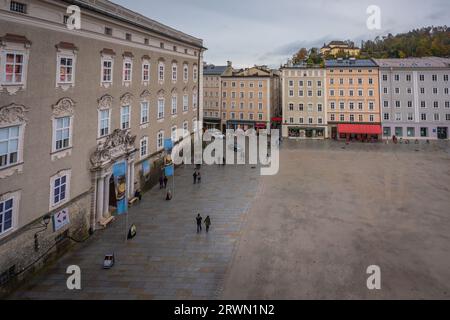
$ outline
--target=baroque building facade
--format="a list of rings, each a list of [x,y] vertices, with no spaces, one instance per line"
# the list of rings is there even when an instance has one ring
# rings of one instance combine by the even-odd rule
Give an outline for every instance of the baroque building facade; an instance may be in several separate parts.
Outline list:
[[[203,76],[203,41],[105,0],[53,1],[31,0],[17,1],[5,0],[0,3],[0,247],[0,275],[2,288],[41,266],[44,261],[67,246],[69,237],[79,240],[107,225],[120,197],[126,200],[133,198],[135,190],[142,187],[149,170],[156,170],[154,165],[161,157],[165,139],[179,140],[180,136],[199,129],[202,118]],[[68,5],[77,5],[81,10],[81,30],[68,28]],[[123,171],[123,180],[118,181],[119,169]]]
[[[383,135],[386,140],[394,136],[404,139],[448,139],[450,134],[450,84],[449,80],[450,74],[450,59],[431,57],[423,58],[393,59],[375,59],[380,68],[380,89]]]
[[[221,109],[222,129],[223,133],[226,129],[241,129],[245,130],[252,129],[271,129],[274,119],[281,116],[281,101],[280,93],[281,89],[280,76],[278,71],[270,69],[265,66],[256,66],[244,69],[236,70],[229,64],[222,76],[222,86]]]
[[[326,70],[320,66],[294,65],[290,62],[281,69],[282,79],[282,103],[283,113],[282,134],[284,138],[305,139],[323,139],[328,138],[326,99]]]

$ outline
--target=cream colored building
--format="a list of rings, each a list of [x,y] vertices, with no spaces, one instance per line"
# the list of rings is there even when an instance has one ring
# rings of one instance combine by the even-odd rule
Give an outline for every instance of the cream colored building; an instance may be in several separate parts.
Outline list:
[[[208,129],[221,129],[221,98],[222,94],[221,81],[221,77],[227,68],[227,66],[216,66],[212,64],[204,64],[203,69],[203,74],[204,100],[203,105],[204,127]],[[229,66],[232,62],[228,62]]]
[[[260,129],[271,129],[272,118],[281,116],[280,93],[280,77],[277,71],[271,70],[264,66],[256,66],[251,68],[236,70],[229,65],[227,69],[222,75],[222,103],[221,107],[222,117],[222,130],[229,129],[236,129],[240,128],[246,130],[251,128]]]
[[[102,228],[108,222],[117,203],[113,198],[123,190],[127,199],[133,198],[135,189],[143,187],[145,180],[143,169],[147,163],[151,164],[151,174],[160,175],[154,164],[160,158],[166,138],[178,139],[177,129],[195,130],[202,119],[202,58],[203,44],[201,40],[166,26],[105,0],[87,1],[69,1],[81,7],[81,30],[71,30],[68,26],[67,1],[22,0],[16,1],[6,0],[0,3],[0,241],[0,278],[7,282],[23,271],[30,271],[40,266],[32,263],[49,250],[51,255],[67,245],[66,235],[81,240],[89,233]],[[125,168],[126,184],[117,184],[113,173],[119,165]]]
[[[321,49],[320,51],[323,56],[336,56],[342,53],[350,57],[355,57],[359,56],[361,51],[359,48],[355,47],[350,47],[346,42],[340,41],[333,41],[328,44],[329,45],[324,45]]]
[[[282,77],[282,103],[283,111],[282,134],[284,138],[305,139],[323,139],[328,137],[326,99],[326,69],[318,67],[309,67],[305,65],[293,65],[290,61],[281,69]]]
[[[380,104],[379,81],[379,67],[373,60],[367,59],[349,59],[325,60],[327,76],[327,114],[331,138],[352,139],[364,140],[375,138],[381,138],[381,121]]]

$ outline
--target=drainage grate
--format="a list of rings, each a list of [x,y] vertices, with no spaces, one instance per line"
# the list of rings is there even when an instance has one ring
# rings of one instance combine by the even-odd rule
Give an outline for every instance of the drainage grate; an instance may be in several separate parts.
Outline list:
[[[6,271],[1,274],[0,275],[0,286],[2,286],[6,284],[15,276],[15,271],[16,267],[15,265],[11,267]]]

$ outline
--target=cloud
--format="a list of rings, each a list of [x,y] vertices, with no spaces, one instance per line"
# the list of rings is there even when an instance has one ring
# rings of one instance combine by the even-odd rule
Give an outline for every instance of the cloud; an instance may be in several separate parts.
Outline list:
[[[236,66],[250,66],[256,64],[278,65],[302,47],[319,47],[332,40],[351,40],[358,44],[363,40],[373,39],[377,36],[392,33],[406,32],[413,29],[431,25],[445,25],[450,21],[450,1],[446,0],[331,0],[284,0],[272,1],[250,0],[169,0],[165,1],[155,0],[112,0],[122,5],[170,26],[203,39],[208,50],[205,54],[205,58],[208,62],[222,65],[231,59]],[[382,30],[371,31],[366,28],[366,8],[374,3],[382,9]]]

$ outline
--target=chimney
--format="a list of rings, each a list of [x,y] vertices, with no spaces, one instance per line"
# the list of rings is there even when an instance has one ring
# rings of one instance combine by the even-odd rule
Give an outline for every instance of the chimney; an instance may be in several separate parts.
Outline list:
[[[232,67],[232,62],[231,61],[227,61],[227,65],[228,67]]]

